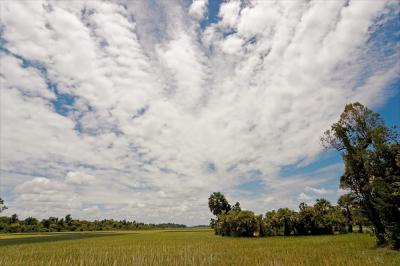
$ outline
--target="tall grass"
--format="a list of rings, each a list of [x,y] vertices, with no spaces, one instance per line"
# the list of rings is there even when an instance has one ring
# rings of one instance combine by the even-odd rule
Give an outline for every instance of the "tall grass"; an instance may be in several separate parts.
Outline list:
[[[400,252],[374,248],[374,239],[366,234],[353,234],[328,236],[251,238],[224,238],[214,235],[212,231],[206,230],[190,231],[186,230],[178,231],[161,231],[127,232],[116,234],[100,234],[96,233],[78,234],[52,234],[40,237],[39,236],[25,235],[8,239],[3,236],[0,240],[0,265],[277,265],[400,265]]]

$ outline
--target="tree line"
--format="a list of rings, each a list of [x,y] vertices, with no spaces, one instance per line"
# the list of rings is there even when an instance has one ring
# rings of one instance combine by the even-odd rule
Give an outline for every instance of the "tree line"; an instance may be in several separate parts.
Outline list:
[[[9,217],[4,216],[0,217],[0,232],[9,233],[41,232],[53,232],[76,231],[102,231],[125,230],[135,230],[158,229],[185,228],[187,225],[171,223],[148,224],[134,221],[120,220],[107,219],[91,221],[84,220],[72,219],[71,215],[69,214],[62,218],[54,217],[50,217],[46,219],[39,220],[33,217],[29,217],[25,219],[19,219],[17,214],[14,214]]]
[[[230,205],[224,196],[218,192],[213,193],[209,198],[208,203],[210,210],[216,217],[210,220],[216,234],[224,236],[240,236],[299,235],[307,235],[332,234],[336,232],[353,232],[353,226],[357,225],[361,233],[364,225],[370,225],[376,238],[378,246],[389,244],[392,249],[400,249],[400,152],[399,135],[395,128],[386,127],[381,116],[359,103],[355,103],[346,105],[338,121],[332,125],[330,129],[326,131],[321,139],[322,144],[327,148],[332,148],[341,152],[345,168],[344,172],[340,178],[340,187],[349,191],[346,195],[341,196],[335,206],[325,199],[317,199],[313,205],[300,203],[298,212],[287,208],[283,208],[267,212],[265,216],[257,215],[250,211],[242,210],[238,201],[234,206]]]
[[[371,224],[362,214],[359,206],[354,200],[351,194],[342,195],[339,199],[337,205],[332,205],[327,199],[317,199],[313,205],[309,205],[305,203],[300,203],[298,212],[287,208],[281,208],[266,212],[265,215],[256,215],[253,211],[242,210],[238,201],[233,207],[229,204],[224,195],[219,192],[214,192],[209,198],[209,205],[211,212],[217,217],[211,220],[211,225],[217,235],[226,236],[243,236],[247,237],[256,236],[270,236],[311,235],[316,235],[340,233],[353,232],[353,226],[358,226],[358,232],[363,233],[363,227]]]

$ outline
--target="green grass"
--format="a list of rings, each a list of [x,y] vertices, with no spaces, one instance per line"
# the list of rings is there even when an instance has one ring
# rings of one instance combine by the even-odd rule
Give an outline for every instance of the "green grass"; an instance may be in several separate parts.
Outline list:
[[[374,238],[366,234],[354,234],[327,236],[251,238],[224,238],[214,235],[211,230],[179,230],[124,232],[63,233],[27,234],[0,235],[0,265],[275,265],[388,265],[400,265],[400,252],[374,248]]]

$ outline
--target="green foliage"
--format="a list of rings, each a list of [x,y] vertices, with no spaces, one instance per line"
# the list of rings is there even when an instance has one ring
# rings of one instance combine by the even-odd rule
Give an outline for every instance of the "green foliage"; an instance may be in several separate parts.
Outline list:
[[[223,195],[219,192],[213,192],[215,193],[211,194],[208,200],[208,205],[210,210],[213,214],[217,216],[221,214],[229,212],[231,208],[230,204],[229,204],[224,195]]]
[[[286,236],[293,235],[311,235],[332,234],[335,232],[345,232],[345,228],[346,220],[340,208],[336,206],[332,206],[330,202],[324,199],[317,199],[315,204],[311,207],[302,202],[299,207],[300,211],[296,212],[287,208],[281,208],[277,210],[273,210],[266,213],[264,219],[262,215],[256,216],[252,211],[243,211],[240,207],[239,201],[228,212],[222,211],[216,216],[216,219],[211,219],[211,226],[217,235],[226,236],[273,236],[282,235]],[[213,193],[209,198],[219,198],[218,202],[224,202],[224,206],[230,206],[221,193]],[[214,204],[218,206],[222,206],[222,204]],[[211,211],[216,210],[210,207]]]
[[[356,205],[355,202],[355,197],[353,194],[349,193],[348,194],[342,195],[338,200],[338,206],[342,212],[345,219],[346,224],[348,228],[348,232],[353,232],[353,223],[354,209]]]
[[[237,211],[241,211],[240,203],[238,202],[236,202],[234,206],[233,204],[232,210]]]
[[[139,223],[135,221],[129,221],[123,220],[119,221],[111,219],[112,220],[105,219],[100,221],[98,220],[93,221],[77,220],[72,219],[71,215],[67,215],[65,218],[51,217],[44,219],[39,222],[36,218],[29,217],[24,220],[19,220],[17,215],[15,214],[10,217],[0,217],[0,232],[9,233],[34,232],[55,232],[78,231],[104,231],[127,230],[159,229],[172,228],[185,228],[185,225],[169,223],[151,224]]]
[[[238,201],[233,207],[229,204],[224,195],[219,192],[215,192],[211,194],[208,200],[208,204],[211,212],[216,216],[216,219],[211,219],[210,225],[214,230],[215,234],[223,236],[238,236],[249,237],[253,236],[257,230],[263,234],[262,228],[260,231],[259,218],[255,216],[254,212],[242,210]]]
[[[269,211],[266,213],[263,221],[264,223],[266,235],[270,236],[279,235],[279,233],[281,226],[277,218],[277,215],[275,210],[271,210],[273,211]]]
[[[278,223],[282,226],[283,226],[284,235],[286,236],[290,235],[293,230],[295,230],[295,225],[297,218],[295,215],[295,212],[291,210],[288,208],[279,208],[276,214]]]
[[[258,227],[258,220],[254,213],[250,211],[236,210],[232,210],[227,213],[219,215],[218,220],[215,225],[214,229],[215,229],[216,234],[223,236],[250,237],[253,237]]]
[[[332,234],[335,232],[344,232],[345,219],[339,208],[330,204],[330,202],[324,199],[317,199],[315,204],[312,207],[302,202],[299,206],[299,212],[296,212],[287,208],[281,208],[276,211],[274,210],[267,212],[264,219],[264,223],[266,235],[272,236],[277,235],[311,235]]]
[[[363,214],[372,223],[378,244],[383,244],[387,242],[395,249],[400,249],[400,166],[399,161],[400,155],[400,147],[398,134],[385,126],[380,116],[359,103],[347,104],[343,113],[342,113],[338,122],[333,124],[330,130],[326,131],[322,141],[327,147],[331,147],[343,152],[343,158],[345,165],[345,169],[344,173],[341,177],[340,183],[342,188],[350,189],[359,205]]]
[[[287,208],[281,208],[277,210],[278,211],[273,210],[266,213],[264,220],[264,224],[266,227],[265,231],[267,235],[283,235],[287,236],[293,233],[294,234],[296,229],[295,226],[297,222],[298,217],[296,212]]]

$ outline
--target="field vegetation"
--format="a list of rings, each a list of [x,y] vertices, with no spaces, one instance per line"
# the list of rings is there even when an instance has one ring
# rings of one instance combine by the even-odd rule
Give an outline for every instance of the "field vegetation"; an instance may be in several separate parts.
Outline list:
[[[300,236],[256,238],[228,238],[217,236],[210,230],[204,229],[180,229],[178,230],[167,230],[128,232],[87,232],[31,234],[6,234],[0,235],[0,265],[147,265],[308,265],[386,265],[400,265],[400,252],[374,247],[374,238],[368,234],[350,234],[319,236]]]

